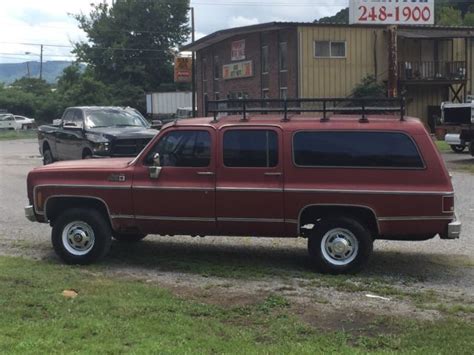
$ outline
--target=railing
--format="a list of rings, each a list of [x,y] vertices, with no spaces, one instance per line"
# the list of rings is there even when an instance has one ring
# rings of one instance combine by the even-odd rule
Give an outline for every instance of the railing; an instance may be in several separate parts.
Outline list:
[[[242,120],[247,120],[249,114],[254,113],[262,114],[275,113],[283,113],[283,121],[289,121],[288,115],[299,115],[312,112],[322,113],[321,121],[329,121],[328,113],[339,114],[361,114],[361,122],[367,122],[367,114],[382,113],[400,113],[400,119],[404,121],[405,109],[406,105],[404,96],[399,98],[326,98],[312,99],[308,98],[302,99],[248,99],[205,101],[205,116],[212,115],[216,121],[220,114],[232,114],[242,115]]]
[[[466,80],[467,74],[466,70],[467,66],[465,61],[405,61],[403,62],[399,62],[398,66],[399,70],[399,80],[406,81],[459,81]]]

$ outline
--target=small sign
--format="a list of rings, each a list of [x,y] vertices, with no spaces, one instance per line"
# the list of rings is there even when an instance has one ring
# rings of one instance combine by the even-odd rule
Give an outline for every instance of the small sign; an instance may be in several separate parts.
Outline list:
[[[223,67],[223,77],[225,80],[242,78],[251,77],[253,76],[253,62],[251,61],[245,61],[243,62],[236,63],[225,65]]]
[[[175,57],[174,76],[174,81],[177,83],[188,83],[192,81],[192,58],[190,57]]]
[[[245,52],[245,40],[238,40],[240,41],[236,41],[232,42],[231,53],[231,60],[234,61],[244,60],[246,59]]]
[[[434,0],[371,0],[351,0],[349,10],[349,20],[350,24],[373,24],[377,25],[402,24],[433,25],[435,17],[435,9]]]

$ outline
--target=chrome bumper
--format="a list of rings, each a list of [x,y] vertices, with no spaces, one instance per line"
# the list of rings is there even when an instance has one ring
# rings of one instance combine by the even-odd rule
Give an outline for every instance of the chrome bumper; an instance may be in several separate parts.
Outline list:
[[[29,221],[33,222],[36,222],[37,220],[35,214],[34,209],[35,208],[31,205],[24,207],[25,215],[25,216]]]
[[[456,215],[455,214],[455,218],[450,224],[449,222],[446,235],[442,235],[442,239],[457,239],[460,237],[462,224],[458,219]]]

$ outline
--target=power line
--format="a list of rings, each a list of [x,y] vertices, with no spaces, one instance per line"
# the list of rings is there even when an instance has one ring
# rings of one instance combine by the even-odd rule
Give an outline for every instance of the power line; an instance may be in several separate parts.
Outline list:
[[[103,50],[127,51],[150,52],[170,52],[170,50],[168,49],[154,49],[138,48],[116,47],[97,47],[91,46],[90,49]],[[75,47],[71,45],[55,44],[44,44],[36,43],[16,42],[0,42],[0,44],[22,45],[35,46],[40,46],[42,45],[46,47],[61,48],[75,48]]]
[[[285,2],[287,3],[279,2],[281,3],[270,2],[272,3],[264,2],[243,2],[239,1],[233,2],[219,2],[221,1],[215,3],[211,2],[192,2],[193,6],[239,6],[262,7],[269,7],[267,8],[276,7],[313,7],[317,6],[334,7],[348,7],[348,2],[346,2],[339,4],[319,2],[303,3],[293,3]]]

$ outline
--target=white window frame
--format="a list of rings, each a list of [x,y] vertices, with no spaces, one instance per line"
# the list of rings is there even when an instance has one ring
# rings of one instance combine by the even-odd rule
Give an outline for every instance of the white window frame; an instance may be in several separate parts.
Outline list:
[[[346,59],[347,57],[347,41],[345,40],[333,40],[335,41],[327,40],[314,40],[313,43],[313,57],[316,59]],[[329,56],[316,56],[316,42],[328,42],[329,44]],[[332,56],[332,43],[344,43],[344,56]]]

